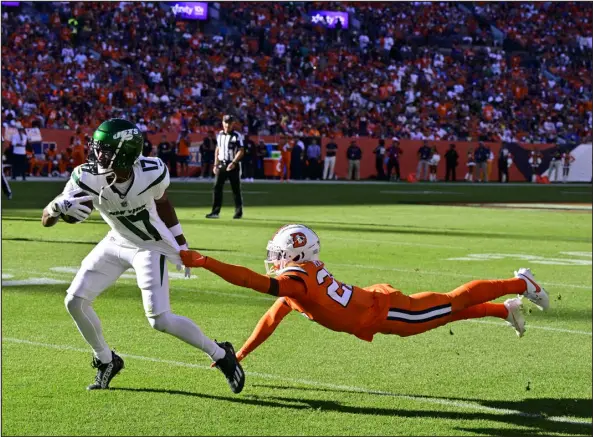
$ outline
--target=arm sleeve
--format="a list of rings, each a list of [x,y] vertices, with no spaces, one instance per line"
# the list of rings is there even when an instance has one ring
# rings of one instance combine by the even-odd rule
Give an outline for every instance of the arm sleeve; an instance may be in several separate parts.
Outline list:
[[[242,266],[227,264],[210,257],[206,257],[204,268],[219,276],[226,281],[234,285],[252,289],[262,293],[280,296],[297,297],[306,294],[306,286],[304,281],[292,280],[292,276],[282,276],[278,278],[271,278],[265,275],[262,275]]]
[[[275,330],[284,317],[291,312],[291,308],[286,303],[283,298],[279,298],[268,310],[259,321],[251,335],[237,353],[237,357],[239,361],[243,359],[265,341]]]

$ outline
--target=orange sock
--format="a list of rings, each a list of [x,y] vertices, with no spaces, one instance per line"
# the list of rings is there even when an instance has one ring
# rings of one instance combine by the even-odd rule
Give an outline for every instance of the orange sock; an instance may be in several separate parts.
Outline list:
[[[525,292],[527,287],[525,281],[519,278],[514,278],[503,280],[476,280],[465,284],[446,294],[452,298],[452,311],[454,312],[480,304],[491,301],[503,296],[511,294],[521,294]]]
[[[504,304],[492,303],[489,302],[471,306],[461,311],[455,312],[451,315],[451,321],[463,320],[468,319],[488,317],[495,317],[502,318],[504,321],[508,316],[508,311]]]

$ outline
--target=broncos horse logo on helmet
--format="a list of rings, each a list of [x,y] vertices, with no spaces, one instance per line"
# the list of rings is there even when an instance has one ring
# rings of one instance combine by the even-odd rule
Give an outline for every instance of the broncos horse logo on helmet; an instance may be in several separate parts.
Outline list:
[[[289,224],[280,228],[268,243],[267,248],[267,258],[265,261],[266,271],[268,275],[276,274],[280,271],[284,269],[289,262],[302,263],[309,261],[319,260],[320,244],[317,234],[311,229],[301,224]]]
[[[113,118],[102,123],[95,131],[89,143],[90,148],[88,159],[89,168],[94,175],[103,175],[111,173],[117,170],[131,170],[134,164],[141,154],[143,146],[143,137],[141,132],[135,124],[123,119]]]

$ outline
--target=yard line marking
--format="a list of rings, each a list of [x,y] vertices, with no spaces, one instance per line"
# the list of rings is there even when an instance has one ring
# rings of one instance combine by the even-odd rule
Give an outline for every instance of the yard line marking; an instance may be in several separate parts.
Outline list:
[[[517,415],[523,417],[532,418],[555,422],[569,423],[579,425],[591,425],[591,421],[574,417],[560,416],[545,416],[531,413],[527,413],[517,410],[495,408],[467,401],[456,401],[427,397],[418,397],[411,395],[402,395],[396,393],[353,386],[342,385],[311,380],[287,377],[279,375],[255,372],[244,372],[249,376],[258,378],[284,381],[289,383],[317,387],[322,387],[337,390],[341,390],[356,393],[373,394],[392,397],[421,403],[434,404],[486,412],[502,415]],[[210,366],[136,355],[120,353],[122,357],[182,367],[193,368],[203,370],[213,370]],[[91,350],[65,345],[60,345],[37,342],[14,338],[3,338],[2,341],[52,349],[74,351],[88,354]]]
[[[573,330],[561,328],[556,328],[526,324],[526,330],[533,329],[539,329],[549,331],[565,333],[586,335],[593,336],[592,332],[577,330]],[[482,324],[495,325],[504,327],[508,326],[506,322],[498,322],[475,320],[461,320],[465,322]]]

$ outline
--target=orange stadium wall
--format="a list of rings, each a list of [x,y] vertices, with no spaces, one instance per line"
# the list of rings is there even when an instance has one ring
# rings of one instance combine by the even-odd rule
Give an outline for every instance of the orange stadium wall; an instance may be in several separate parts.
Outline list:
[[[362,137],[356,138],[344,137],[335,139],[338,149],[335,172],[338,178],[345,178],[347,174],[347,165],[346,151],[351,141],[355,140],[362,150],[362,157],[360,169],[360,179],[370,178],[376,175],[374,150],[378,143],[377,138]],[[462,181],[466,171],[467,154],[470,147],[475,149],[479,142],[445,141],[429,141],[429,145],[435,145],[441,156],[441,161],[438,168],[438,178],[444,181],[446,169],[444,155],[450,144],[455,144],[459,157],[459,164],[457,168],[457,179]],[[408,174],[416,172],[417,161],[417,151],[423,142],[419,140],[401,140],[400,145],[403,151],[400,160],[400,164],[402,179],[406,178]],[[41,129],[43,143],[56,143],[58,151],[64,150],[69,144],[74,131],[69,130]],[[485,143],[491,149],[495,156],[488,178],[493,181],[498,179],[497,157],[502,143],[497,142]],[[514,181],[527,181],[527,177],[520,171],[514,162],[509,172],[509,180]],[[206,135],[194,133],[190,134],[192,155],[197,155],[197,147]],[[526,150],[535,149],[542,151],[554,147],[554,144],[535,144],[519,143],[520,147]],[[263,140],[267,144],[280,144],[281,136],[252,136],[253,141]],[[161,141],[163,133],[147,135],[155,147]],[[177,132],[165,132],[168,141],[175,142],[179,136]],[[321,138],[322,153],[322,159],[325,155],[325,145],[331,141],[328,137]],[[386,147],[391,146],[391,139],[386,139]],[[197,162],[196,156],[192,156],[192,162]]]

